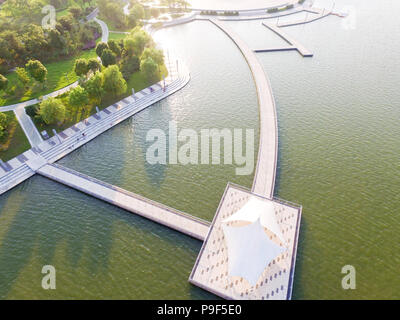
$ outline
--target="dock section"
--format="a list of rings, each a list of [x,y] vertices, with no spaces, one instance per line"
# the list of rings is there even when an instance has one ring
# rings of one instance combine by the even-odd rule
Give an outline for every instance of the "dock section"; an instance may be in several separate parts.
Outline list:
[[[71,169],[55,164],[45,164],[36,170],[37,173],[52,180],[63,184],[131,212],[200,240],[203,241],[206,237],[210,226],[209,222],[171,208],[141,196],[75,171]]]
[[[332,14],[332,11],[326,10],[327,9],[314,8],[310,8],[303,11],[313,14],[311,15],[307,15],[305,20],[297,20],[281,23],[278,24],[279,27],[284,27],[300,25],[310,23],[319,20]]]
[[[296,48],[299,53],[304,57],[312,57],[313,53],[306,48],[300,43],[284,32],[278,27],[272,24],[267,23],[263,22],[262,25],[263,25],[274,32],[284,40],[290,45]]]

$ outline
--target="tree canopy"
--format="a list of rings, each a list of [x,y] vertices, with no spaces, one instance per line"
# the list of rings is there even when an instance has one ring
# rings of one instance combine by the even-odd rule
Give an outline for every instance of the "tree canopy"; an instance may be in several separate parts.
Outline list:
[[[89,97],[87,92],[85,89],[78,85],[70,91],[69,96],[69,104],[74,107],[82,107],[88,104],[89,100]]]
[[[43,83],[46,79],[47,74],[47,70],[43,64],[40,61],[36,60],[29,60],[25,67],[31,77],[37,81]]]
[[[64,105],[60,99],[53,98],[49,98],[45,100],[40,104],[38,113],[42,119],[46,124],[51,124],[64,121],[66,112],[66,109]]]
[[[144,74],[149,83],[153,83],[158,81],[159,79],[158,66],[156,62],[150,57],[147,58],[141,61],[140,68],[141,70]]]
[[[106,67],[116,64],[116,55],[109,49],[104,49],[101,56],[102,64]]]
[[[127,89],[127,85],[117,65],[112,65],[108,67],[103,71],[104,77],[104,83],[103,87],[105,91],[106,92],[112,94],[113,96],[117,96],[123,94]]]
[[[8,79],[1,74],[0,75],[0,91],[3,90],[5,90],[8,84]]]
[[[89,69],[88,62],[86,59],[77,59],[75,62],[74,66],[74,70],[75,74],[79,77],[84,76],[88,73]]]
[[[101,57],[103,52],[105,49],[109,49],[109,47],[107,43],[103,42],[99,42],[96,47],[96,54],[100,57]]]

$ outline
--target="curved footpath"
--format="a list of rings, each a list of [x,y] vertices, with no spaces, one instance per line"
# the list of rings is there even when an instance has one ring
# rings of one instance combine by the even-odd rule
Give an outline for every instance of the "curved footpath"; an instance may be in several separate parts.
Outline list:
[[[269,80],[264,71],[255,54],[241,38],[222,22],[215,19],[208,19],[215,25],[228,35],[241,51],[247,62],[251,70],[256,87],[260,111],[260,136],[258,156],[255,175],[254,176],[252,191],[257,194],[271,198],[273,197],[275,181],[275,177],[277,158],[278,137],[277,132],[277,122],[275,102]]]

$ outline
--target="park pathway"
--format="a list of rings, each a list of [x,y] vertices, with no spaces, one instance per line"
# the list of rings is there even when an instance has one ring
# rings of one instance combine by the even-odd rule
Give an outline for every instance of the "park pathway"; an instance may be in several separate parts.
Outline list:
[[[27,115],[24,107],[21,106],[14,109],[14,113],[20,124],[28,140],[32,147],[34,147],[38,145],[43,142],[43,140],[41,136],[33,122],[30,116]]]

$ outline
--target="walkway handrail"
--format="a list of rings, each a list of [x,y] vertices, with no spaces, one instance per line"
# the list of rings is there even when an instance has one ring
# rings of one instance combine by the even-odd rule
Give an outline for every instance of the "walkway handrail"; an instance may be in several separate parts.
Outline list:
[[[63,166],[54,163],[49,165],[57,168],[68,173],[78,176],[84,179],[95,183],[103,186],[107,188],[124,194],[129,196],[151,204],[174,214],[182,216],[191,220],[207,226],[211,225],[209,221],[196,217],[176,209],[167,206],[150,199],[144,197],[116,186],[84,174]]]

